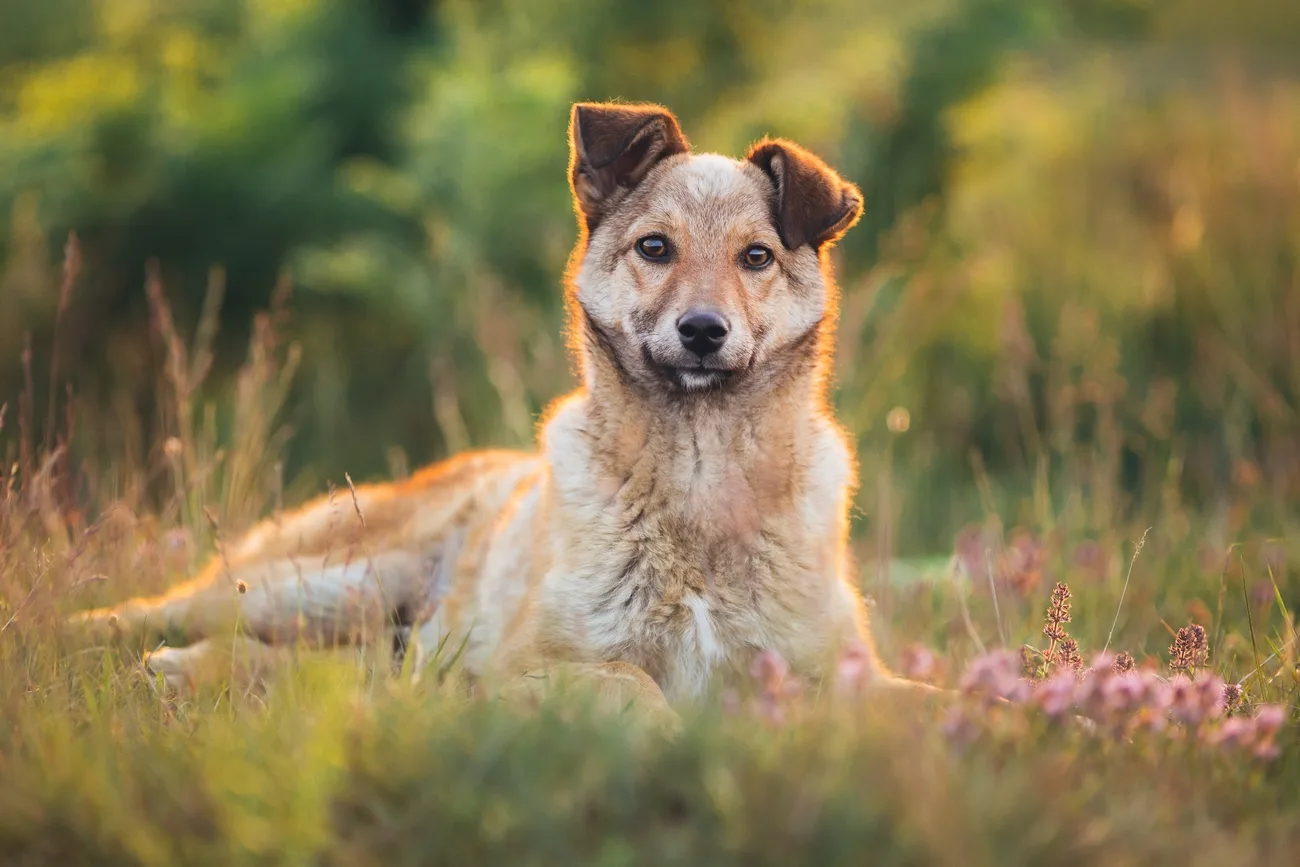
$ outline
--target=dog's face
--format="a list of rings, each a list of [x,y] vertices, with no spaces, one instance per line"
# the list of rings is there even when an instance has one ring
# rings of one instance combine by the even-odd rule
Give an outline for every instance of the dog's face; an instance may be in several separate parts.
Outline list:
[[[588,337],[624,377],[640,385],[684,395],[724,392],[746,382],[751,389],[779,379],[817,334],[828,311],[832,286],[821,254],[859,218],[863,201],[856,187],[844,181],[816,157],[792,143],[778,140],[759,143],[740,161],[712,154],[693,155],[672,114],[657,106],[581,104],[574,108],[571,127],[571,181],[579,218],[588,238],[574,275],[574,287]]]

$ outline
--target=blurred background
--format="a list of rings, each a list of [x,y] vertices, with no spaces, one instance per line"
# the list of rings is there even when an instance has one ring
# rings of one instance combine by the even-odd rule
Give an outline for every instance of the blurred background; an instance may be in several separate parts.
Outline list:
[[[202,430],[248,459],[240,472],[276,483],[228,481],[260,492],[245,515],[343,483],[385,477],[470,446],[527,446],[540,409],[574,384],[562,335],[561,274],[576,233],[565,178],[568,107],[576,99],[654,100],[672,108],[696,147],[735,155],[764,133],[796,138],[864,188],[867,215],[835,253],[844,292],[835,402],[859,446],[863,478],[856,531],[869,551],[910,555],[945,552],[972,526],[1021,527],[1087,539],[1165,519],[1166,543],[1228,545],[1243,531],[1285,533],[1300,487],[1300,5],[1290,0],[710,0],[6,0],[0,4],[0,402],[10,404],[0,442],[8,466],[27,461],[21,441],[66,441],[69,466],[149,467],[177,457],[179,430]],[[92,503],[124,495],[83,470],[70,497]],[[169,481],[144,471],[116,483],[170,496]],[[71,231],[78,240],[67,280],[63,253]]]

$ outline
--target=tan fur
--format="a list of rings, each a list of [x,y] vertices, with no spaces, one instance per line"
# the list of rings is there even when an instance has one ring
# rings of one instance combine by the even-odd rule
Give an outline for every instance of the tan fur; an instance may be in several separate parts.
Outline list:
[[[760,142],[744,161],[691,153],[674,117],[658,106],[578,105],[573,114],[571,178],[581,230],[566,280],[571,344],[584,385],[549,408],[540,430],[540,453],[486,452],[459,456],[397,484],[359,487],[360,521],[348,492],[308,504],[279,522],[264,522],[213,560],[197,578],[165,595],[86,614],[85,619],[126,629],[181,626],[200,639],[234,624],[268,645],[296,638],[363,641],[389,634],[394,614],[414,626],[418,672],[437,647],[463,648],[464,668],[481,686],[531,694],[544,674],[558,671],[592,683],[616,704],[631,700],[655,713],[699,699],[713,684],[741,677],[759,650],[775,649],[805,678],[821,680],[846,642],[861,641],[872,657],[872,685],[900,685],[878,662],[847,552],[849,509],[857,479],[852,452],[827,403],[827,379],[838,299],[826,252],[861,214],[861,194],[815,157],[787,141]],[[724,347],[697,360],[678,337],[679,316],[694,309],[711,309],[730,324]],[[201,650],[167,648],[150,665],[182,680]],[[671,261],[648,261],[635,244],[650,233],[671,241]],[[772,251],[774,262],[760,269],[745,267],[743,256],[756,243]]]

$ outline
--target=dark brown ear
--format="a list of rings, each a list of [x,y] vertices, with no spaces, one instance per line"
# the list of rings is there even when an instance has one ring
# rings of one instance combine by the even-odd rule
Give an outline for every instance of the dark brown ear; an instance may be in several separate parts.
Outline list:
[[[689,150],[689,145],[672,113],[658,105],[628,105],[608,103],[577,103],[572,110],[570,129],[570,178],[579,213],[586,223],[588,230],[592,230],[617,202],[640,183],[654,166],[662,160]]]
[[[857,186],[843,180],[817,156],[790,141],[769,139],[756,143],[746,158],[768,175],[775,187],[774,210],[778,231],[785,246],[792,250],[806,244],[817,250],[838,240],[861,216],[864,200]]]

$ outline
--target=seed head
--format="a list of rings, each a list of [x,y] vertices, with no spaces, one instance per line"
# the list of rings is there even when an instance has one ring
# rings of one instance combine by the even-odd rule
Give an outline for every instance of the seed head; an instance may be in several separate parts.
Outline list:
[[[1230,716],[1239,712],[1243,703],[1243,691],[1240,685],[1235,683],[1226,683],[1223,688],[1223,703],[1226,714]]]
[[[1068,623],[1071,619],[1070,611],[1071,607],[1070,602],[1071,594],[1067,585],[1062,582],[1058,582],[1051,593],[1046,622],[1058,624]]]
[[[1208,657],[1209,647],[1205,629],[1196,623],[1179,629],[1169,649],[1171,657],[1169,667],[1174,672],[1193,671],[1204,664]]]
[[[1060,644],[1058,651],[1059,662],[1077,673],[1082,672],[1083,664],[1077,641],[1072,638],[1066,637]]]
[[[1056,662],[1055,644],[1066,640],[1069,636],[1063,624],[1070,622],[1071,618],[1070,609],[1070,592],[1067,585],[1063,583],[1057,583],[1051,594],[1043,631],[1044,635],[1050,640],[1052,644],[1047,654],[1050,662]]]

